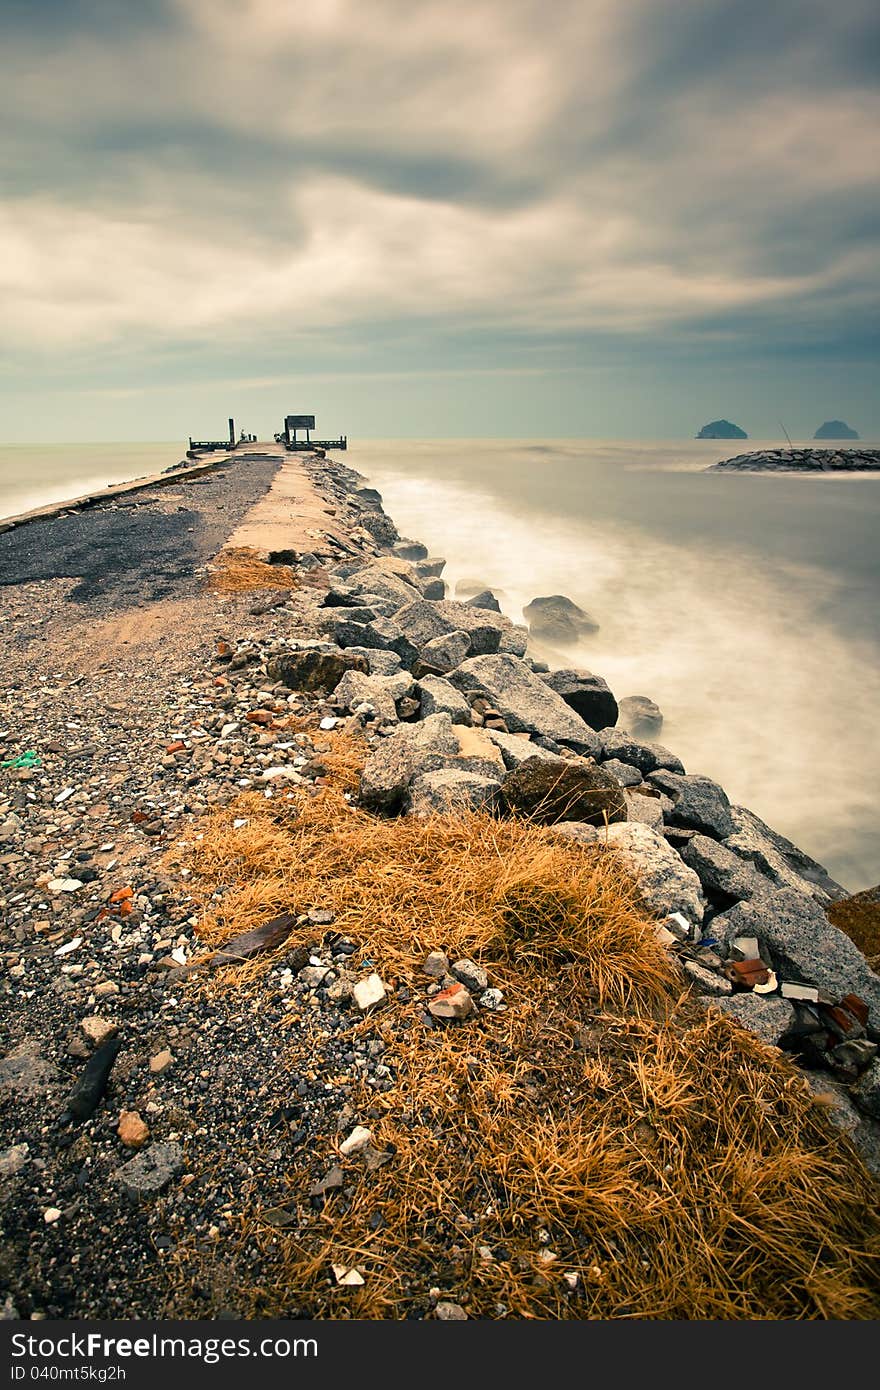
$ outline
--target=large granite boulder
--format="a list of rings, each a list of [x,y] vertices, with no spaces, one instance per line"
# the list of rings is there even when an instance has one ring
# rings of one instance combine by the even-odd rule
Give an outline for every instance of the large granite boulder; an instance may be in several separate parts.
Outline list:
[[[570,599],[562,595],[552,595],[535,598],[522,611],[528,625],[530,636],[540,642],[559,645],[569,645],[599,630],[599,626],[591,616]]]
[[[880,1028],[880,977],[871,970],[862,954],[849,938],[831,924],[822,908],[813,898],[789,889],[781,889],[738,903],[727,912],[713,918],[711,930],[722,954],[728,952],[735,936],[755,936],[769,949],[779,980],[814,985],[837,998],[853,992],[869,1006],[871,1027]]]
[[[683,775],[663,769],[648,773],[648,781],[666,794],[673,801],[673,807],[666,817],[668,824],[700,830],[722,840],[733,832],[734,826],[730,811],[730,804],[726,794],[720,786],[709,778],[695,775]]]
[[[647,696],[627,696],[619,701],[618,725],[636,738],[652,740],[661,732],[664,717],[658,705]]]
[[[425,818],[437,814],[448,814],[462,811],[495,810],[500,786],[499,781],[476,773],[454,768],[443,768],[420,774],[411,782],[406,798],[406,814]]]
[[[345,652],[346,656],[362,656],[367,661],[370,675],[386,676],[393,675],[401,670],[401,661],[397,653],[376,648],[362,647],[348,647]]]
[[[500,603],[494,593],[488,589],[484,589],[465,600],[466,606],[501,613],[502,609]]]
[[[368,672],[368,663],[364,656],[340,651],[323,651],[312,648],[273,655],[267,663],[267,672],[271,680],[301,691],[329,693],[334,690],[347,671]]]
[[[356,647],[371,647],[395,652],[405,666],[411,667],[418,657],[418,649],[404,633],[393,619],[379,618],[372,622],[359,623],[344,619],[337,621],[332,630],[336,642],[341,648]]]
[[[705,891],[715,900],[741,901],[772,890],[772,886],[768,879],[762,877],[753,864],[741,858],[722,843],[698,833],[693,836],[679,851],[684,862],[696,872]]]
[[[540,677],[536,675],[518,658],[509,653],[468,658],[449,674],[451,682],[465,692],[484,692],[503,717],[510,733],[527,732],[546,736],[583,754],[593,755],[601,751],[598,736]]]
[[[543,680],[594,730],[601,730],[616,723],[618,716],[618,706],[614,696],[603,678],[583,670],[563,669],[542,676]]]
[[[420,698],[420,718],[425,719],[438,713],[448,713],[454,724],[470,725],[472,721],[471,709],[461,692],[448,681],[441,677],[425,676],[418,683],[418,690]]]
[[[795,1020],[795,1010],[789,1001],[776,995],[763,996],[749,992],[735,994],[725,998],[706,1000],[706,1004],[719,1009],[729,1018],[752,1033],[767,1045],[778,1046],[782,1039],[790,1030]]]
[[[692,923],[702,923],[705,907],[700,882],[693,870],[687,867],[661,834],[642,822],[630,822],[611,824],[602,834],[632,877],[637,881],[640,895],[648,910],[655,916],[661,917],[679,911]]]
[[[725,846],[753,865],[774,886],[812,894],[819,902],[823,903],[846,896],[846,890],[829,876],[826,870],[786,838],[768,826],[752,812],[741,806],[734,805],[729,808],[734,828],[732,833],[725,837]]]
[[[400,809],[410,783],[417,774],[438,769],[457,756],[459,748],[450,717],[446,714],[439,714],[418,723],[400,725],[392,736],[383,739],[367,759],[361,774],[360,797],[363,806],[391,815]]]
[[[347,583],[349,590],[359,594],[374,594],[395,602],[398,608],[420,596],[421,590],[417,576],[410,566],[388,560],[382,563],[376,563],[362,566],[348,576]]]
[[[685,769],[678,757],[660,744],[642,741],[622,728],[604,728],[600,735],[604,760],[616,760],[637,767],[642,774],[646,775],[659,769],[665,769],[683,774]]]
[[[371,707],[378,718],[387,723],[397,723],[396,702],[408,696],[414,688],[414,681],[407,672],[399,672],[389,676],[369,675],[356,671],[349,671],[343,677],[333,693],[340,707],[354,712],[363,706]]]
[[[431,639],[422,649],[417,663],[414,668],[417,676],[423,672],[446,674],[460,664],[470,654],[470,635],[462,630],[456,630]]]
[[[501,791],[502,805],[508,813],[524,816],[543,824],[577,821],[599,826],[626,819],[627,813],[625,796],[619,784],[591,760],[571,761],[533,756],[505,776]]]
[[[563,761],[559,754],[545,749],[527,737],[502,732],[492,729],[486,729],[486,733],[495,745],[500,749],[505,767],[509,770],[514,770],[531,758],[538,757],[548,761],[559,763]]]
[[[422,599],[405,605],[394,616],[394,620],[411,642],[421,650],[434,640],[456,632],[467,632],[469,639],[469,656],[498,652],[503,637],[514,629],[511,621],[498,612],[448,600],[434,602]]]
[[[361,803],[368,808],[387,814],[396,814],[403,807],[410,785],[417,776],[444,768],[470,772],[500,782],[506,771],[500,751],[484,730],[453,724],[450,715],[444,711],[412,724],[400,724],[392,735],[382,739],[367,760],[361,774],[360,793]]]

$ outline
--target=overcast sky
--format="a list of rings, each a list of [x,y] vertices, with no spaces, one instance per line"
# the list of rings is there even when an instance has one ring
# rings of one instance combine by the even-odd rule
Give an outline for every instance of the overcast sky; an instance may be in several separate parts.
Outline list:
[[[811,433],[824,418],[840,415],[866,435],[879,436],[878,361],[880,122],[880,11],[875,0],[313,0],[2,0],[0,72],[0,439],[166,439],[223,432],[228,413],[264,436],[290,411],[314,411],[325,431],[365,435],[691,436],[703,422],[724,414],[756,436]]]

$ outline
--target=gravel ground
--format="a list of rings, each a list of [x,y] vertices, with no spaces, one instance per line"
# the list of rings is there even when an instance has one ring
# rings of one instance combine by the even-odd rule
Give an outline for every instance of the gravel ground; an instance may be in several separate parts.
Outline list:
[[[343,1039],[353,1020],[315,997],[296,975],[307,960],[281,962],[276,990],[261,991],[258,1008],[237,994],[206,998],[198,987],[176,988],[172,971],[200,950],[185,881],[162,870],[163,853],[200,815],[249,787],[282,796],[286,784],[320,776],[321,717],[334,713],[321,699],[272,685],[265,676],[265,657],[309,638],[319,591],[307,587],[267,612],[254,612],[269,595],[208,593],[200,572],[271,479],[278,465],[274,458],[97,509],[33,524],[0,536],[0,608],[5,640],[0,656],[0,763],[33,751],[39,764],[0,770],[0,1058],[0,1305],[23,1318],[209,1316],[236,1308],[223,1247],[234,1205],[258,1191],[261,1203],[285,1200],[282,1152],[307,1141],[312,1125],[327,1127],[324,1064],[381,1066],[381,1044]],[[291,1076],[282,1063],[277,1022],[303,996],[316,1035],[316,1066],[307,1076]],[[91,1117],[74,1124],[67,1118],[72,1091],[105,1036],[121,1043],[105,1096]],[[117,1133],[121,1112],[137,1112],[129,1138],[160,1161],[157,1182],[175,1179],[158,1198],[143,1203],[130,1195],[145,1178],[116,1176],[139,1155]],[[195,1243],[212,1272],[205,1285],[180,1285],[173,1256],[180,1242]],[[327,965],[344,961],[347,950],[319,920],[313,945]],[[258,1276],[257,1250],[239,1255]],[[218,640],[231,648],[218,658]]]
[[[71,601],[90,604],[103,599],[117,612],[122,607],[197,593],[199,568],[212,558],[258,497],[268,489],[278,468],[278,458],[234,461],[202,477],[166,487],[135,492],[96,507],[30,523],[0,534],[0,585],[64,578],[77,579],[69,594]]]

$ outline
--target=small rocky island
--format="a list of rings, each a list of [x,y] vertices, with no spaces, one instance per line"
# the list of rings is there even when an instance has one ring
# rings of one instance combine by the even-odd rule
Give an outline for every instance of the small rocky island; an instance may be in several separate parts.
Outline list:
[[[813,438],[817,440],[837,440],[841,439],[856,440],[860,438],[859,434],[847,424],[840,420],[830,420],[823,423],[816,431]]]
[[[778,472],[855,472],[880,471],[880,449],[844,450],[836,449],[783,448],[751,452],[721,461],[703,471]]]
[[[747,433],[738,426],[725,419],[721,419],[708,423],[701,428],[696,438],[701,439],[748,439]]]

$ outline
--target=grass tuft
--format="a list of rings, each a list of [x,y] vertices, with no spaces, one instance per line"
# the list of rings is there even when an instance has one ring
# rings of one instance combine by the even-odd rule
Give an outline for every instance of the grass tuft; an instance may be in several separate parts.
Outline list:
[[[280,1230],[255,1201],[238,1218],[241,1264],[227,1248],[222,1269],[194,1247],[180,1247],[175,1308],[181,1316],[188,1282],[225,1287],[235,1271],[236,1305],[245,1316],[280,1316],[294,1305],[314,1317],[378,1318],[429,1315],[437,1296],[463,1303],[472,1318],[872,1318],[879,1315],[877,1187],[789,1061],[691,997],[640,906],[637,888],[610,849],[571,843],[548,828],[477,813],[432,819],[378,820],[349,802],[365,747],[345,735],[327,756],[329,784],[282,801],[248,794],[203,821],[199,838],[173,852],[204,912],[200,933],[212,947],[282,911],[332,907],[335,927],[358,943],[353,969],[378,969],[390,993],[387,1006],[365,1020],[348,1013],[344,1029],[351,1038],[382,1040],[391,1089],[377,1091],[357,1075],[323,1074],[341,1101],[305,1147],[286,1154],[284,1176],[291,1225]],[[421,1016],[427,982],[419,969],[428,950],[479,960],[505,993],[508,1008],[447,1028],[429,1029]],[[320,1074],[329,1034],[320,1007],[291,1010],[279,1041],[286,1067]],[[230,992],[257,1009],[276,957],[218,971],[203,988]],[[358,1121],[371,1126],[374,1146],[391,1159],[373,1172],[359,1158],[339,1159],[338,1140]],[[313,1203],[308,1187],[338,1161],[346,1174],[343,1188]],[[330,1271],[333,1263],[360,1269],[363,1288],[339,1288]],[[304,924],[290,944],[314,944],[319,931]]]

